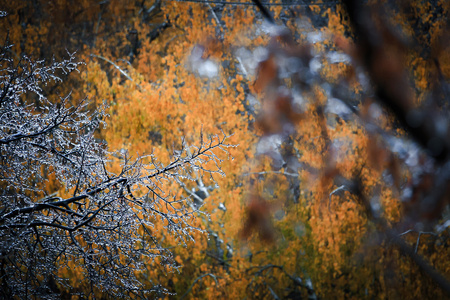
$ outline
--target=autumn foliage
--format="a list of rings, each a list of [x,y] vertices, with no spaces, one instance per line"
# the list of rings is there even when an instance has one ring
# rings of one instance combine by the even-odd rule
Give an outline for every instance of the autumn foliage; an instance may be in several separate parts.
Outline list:
[[[32,53],[37,58],[50,59],[65,49],[75,50],[86,65],[81,72],[56,88],[61,93],[72,91],[74,97],[89,97],[96,105],[109,104],[107,126],[96,134],[114,150],[128,149],[131,155],[151,154],[167,164],[184,139],[191,144],[221,132],[230,137],[226,142],[239,146],[230,149],[221,166],[226,176],[210,178],[191,173],[197,180],[183,186],[172,184],[170,193],[189,199],[202,210],[191,224],[208,233],[193,232],[194,241],[183,243],[163,230],[165,224],[156,224],[152,229],[165,246],[171,248],[179,269],[155,268],[159,261],[149,262],[137,276],[149,288],[160,284],[164,289],[151,295],[156,298],[289,299],[419,299],[441,299],[449,296],[449,153],[448,80],[450,76],[449,5],[446,1],[413,1],[397,3],[390,1],[319,1],[313,4],[293,6],[266,6],[275,23],[268,21],[256,6],[193,3],[173,1],[80,1],[74,10],[68,1],[12,1],[3,8],[9,15],[1,19],[2,38],[9,37],[15,54]],[[60,271],[74,287],[61,295],[87,290],[80,267],[72,265]],[[111,169],[120,170],[119,160],[111,160]]]

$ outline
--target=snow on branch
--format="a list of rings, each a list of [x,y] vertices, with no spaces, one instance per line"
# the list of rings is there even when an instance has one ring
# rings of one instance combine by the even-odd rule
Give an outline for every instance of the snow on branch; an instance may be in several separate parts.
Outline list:
[[[231,145],[226,143],[227,136],[214,136],[206,140],[202,138],[198,146],[183,145],[168,164],[162,164],[152,155],[130,159],[127,154],[122,155],[121,171],[117,174],[107,170],[114,156],[108,150],[104,142],[97,139],[95,132],[107,117],[105,104],[93,110],[88,107],[89,103],[86,98],[73,105],[70,95],[63,97],[56,103],[49,100],[46,95],[47,85],[63,81],[63,75],[76,70],[81,63],[75,60],[74,54],[68,53],[68,59],[59,62],[54,60],[48,66],[42,61],[33,61],[25,56],[17,63],[10,56],[6,45],[0,49],[0,166],[0,213],[1,253],[0,262],[3,297],[12,298],[33,294],[45,298],[59,297],[51,287],[55,281],[63,286],[68,283],[59,276],[61,268],[67,268],[72,263],[81,268],[92,286],[111,296],[123,298],[130,297],[134,293],[143,293],[142,284],[137,280],[135,271],[144,268],[144,261],[158,260],[164,267],[177,268],[171,253],[158,239],[155,228],[162,226],[166,235],[172,235],[182,244],[193,239],[193,231],[203,231],[192,224],[199,210],[189,204],[189,199],[170,194],[168,186],[177,183],[181,189],[186,181],[195,181],[198,176],[207,176],[213,180],[216,175],[225,176],[220,166],[223,154]],[[57,185],[56,190],[50,190],[48,183],[53,176]],[[158,286],[158,291],[168,291]]]

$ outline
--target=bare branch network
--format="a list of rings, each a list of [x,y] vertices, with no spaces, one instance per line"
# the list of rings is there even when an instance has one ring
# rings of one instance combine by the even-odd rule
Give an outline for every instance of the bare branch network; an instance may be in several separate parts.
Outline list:
[[[127,153],[115,153],[122,160],[121,171],[117,174],[108,170],[114,156],[107,149],[104,143],[95,138],[95,132],[107,117],[104,105],[95,110],[88,109],[88,101],[84,100],[72,105],[69,94],[56,103],[46,97],[47,85],[62,81],[61,76],[76,70],[81,63],[75,61],[74,55],[69,53],[67,59],[61,62],[53,61],[49,65],[23,57],[17,63],[10,57],[9,46],[3,46],[0,51],[0,234],[0,272],[1,298],[26,297],[30,295],[47,298],[58,297],[56,282],[67,287],[67,280],[58,275],[62,269],[75,265],[82,269],[91,286],[91,294],[96,290],[117,297],[143,296],[151,291],[168,292],[155,282],[152,290],[142,291],[142,284],[137,280],[135,271],[144,267],[144,262],[156,260],[166,267],[177,268],[171,253],[158,239],[157,224],[164,224],[164,234],[174,236],[181,244],[193,239],[192,233],[201,229],[192,225],[198,211],[198,206],[192,204],[190,197],[180,199],[169,192],[167,186],[175,182],[183,187],[186,181],[194,181],[199,176],[207,176],[214,180],[215,175],[225,176],[220,167],[221,159],[216,153],[222,152],[227,153],[226,135],[213,137],[205,141],[202,136],[199,146],[187,146],[184,142],[181,150],[175,152],[170,163],[165,165],[152,155],[131,159]],[[55,178],[52,188],[51,178]]]

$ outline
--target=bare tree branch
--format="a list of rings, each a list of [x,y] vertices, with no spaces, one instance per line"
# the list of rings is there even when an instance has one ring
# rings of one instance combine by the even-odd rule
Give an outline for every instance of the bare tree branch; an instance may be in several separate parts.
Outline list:
[[[3,46],[0,50],[0,94],[2,98],[0,105],[0,229],[2,236],[0,243],[0,284],[3,298],[26,297],[31,294],[45,298],[58,297],[47,282],[56,282],[63,286],[67,284],[58,271],[72,261],[83,269],[92,291],[101,290],[112,297],[129,298],[143,293],[149,295],[154,289],[144,291],[142,283],[136,278],[136,271],[144,268],[144,262],[160,257],[163,266],[177,267],[170,250],[162,246],[157,235],[151,229],[156,223],[164,221],[166,234],[173,235],[182,243],[193,239],[192,231],[204,231],[192,225],[198,210],[188,204],[191,196],[176,198],[167,188],[167,183],[176,182],[182,187],[189,181],[195,182],[205,176],[214,179],[215,175],[225,176],[220,167],[222,160],[219,154],[232,145],[226,144],[227,136],[213,136],[208,140],[201,139],[200,146],[188,146],[183,143],[182,149],[174,154],[170,163],[164,165],[151,155],[130,159],[127,153],[110,153],[104,143],[94,138],[94,133],[106,118],[104,105],[93,111],[88,108],[86,99],[74,106],[69,103],[69,96],[61,98],[60,103],[52,103],[47,98],[41,85],[62,80],[60,76],[75,70],[80,63],[76,62],[72,53],[64,62],[52,62],[49,66],[25,58],[17,66]],[[45,188],[45,182],[50,175],[54,175],[58,184],[73,196],[67,198]],[[122,169],[117,175],[106,168],[114,157],[120,157]],[[124,76],[131,80],[128,75],[118,68]],[[157,291],[168,291],[158,286]]]

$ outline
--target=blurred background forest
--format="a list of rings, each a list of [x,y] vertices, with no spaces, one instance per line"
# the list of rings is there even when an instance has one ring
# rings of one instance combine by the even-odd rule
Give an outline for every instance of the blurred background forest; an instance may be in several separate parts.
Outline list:
[[[215,182],[203,177],[183,186],[171,186],[173,193],[191,197],[194,204],[209,215],[200,214],[193,222],[209,234],[194,233],[195,241],[180,246],[179,240],[155,225],[154,233],[173,253],[178,269],[162,268],[157,260],[146,262],[146,269],[136,274],[144,289],[160,285],[165,288],[143,296],[151,298],[200,299],[442,299],[450,296],[450,211],[448,205],[450,170],[449,104],[450,44],[449,2],[444,0],[382,1],[305,1],[275,0],[264,3],[265,13],[252,2],[137,0],[72,1],[66,0],[44,1],[2,0],[0,7],[7,15],[0,19],[0,40],[14,44],[9,51],[19,59],[24,53],[36,60],[60,59],[73,52],[85,65],[46,92],[51,101],[69,93],[73,99],[90,98],[93,108],[106,101],[108,108],[107,126],[96,134],[113,150],[127,149],[132,156],[153,153],[161,162],[168,162],[183,138],[193,145],[204,135],[223,133],[231,136],[227,143],[239,145],[229,150],[231,159],[223,161],[222,169],[226,176],[215,178]],[[81,293],[102,299],[102,288],[94,286],[80,267],[74,264],[67,268],[60,268],[57,276],[68,279],[68,285],[53,287],[53,292],[67,299],[77,299]],[[52,193],[64,188],[49,177],[45,187]],[[120,170],[119,162],[111,161],[111,169]]]

